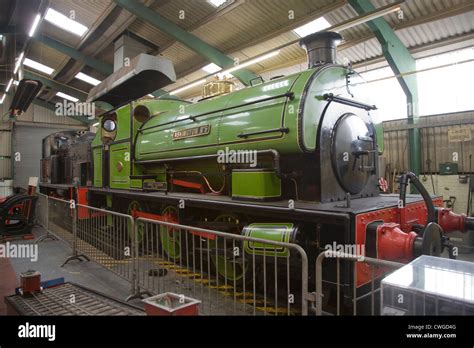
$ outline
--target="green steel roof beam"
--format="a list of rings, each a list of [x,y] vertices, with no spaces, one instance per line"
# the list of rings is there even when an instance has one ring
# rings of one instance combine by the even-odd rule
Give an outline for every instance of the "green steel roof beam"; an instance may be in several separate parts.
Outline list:
[[[81,101],[85,101],[87,97],[87,93],[77,89],[58,82],[54,80],[28,70],[24,70],[24,78],[28,79],[37,80],[41,82],[45,86],[52,88],[53,90],[60,91],[78,99]]]
[[[366,23],[374,34],[381,45],[384,56],[397,78],[407,98],[407,108],[408,122],[413,124],[417,123],[418,113],[418,91],[416,74],[412,74],[405,76],[402,74],[412,71],[416,71],[416,64],[415,60],[407,48],[401,41],[387,22],[382,18],[378,18]],[[419,174],[421,170],[421,152],[419,130],[415,128],[409,130],[409,143],[410,149],[409,153],[410,161],[409,159],[410,170],[416,174]],[[376,9],[373,5],[370,0],[347,0],[360,16]]]
[[[113,66],[104,62],[100,60],[86,55],[76,49],[62,43],[58,41],[43,35],[39,35],[35,39],[40,42],[68,56],[78,61],[82,62],[86,65],[95,69],[107,75],[113,74]]]
[[[171,21],[163,17],[156,12],[150,9],[136,1],[132,0],[114,0],[116,4],[135,15],[136,17],[153,25],[161,31],[172,37],[176,40],[182,43],[208,60],[222,68],[226,68],[234,66],[234,60],[217,49],[213,47],[199,38],[183,29]],[[258,77],[256,74],[248,70],[242,69],[231,73],[236,77],[245,85],[249,85],[251,80]]]

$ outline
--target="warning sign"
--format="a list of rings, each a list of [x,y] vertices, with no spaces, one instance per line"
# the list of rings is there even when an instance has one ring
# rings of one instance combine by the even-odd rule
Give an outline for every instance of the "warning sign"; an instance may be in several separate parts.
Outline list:
[[[465,126],[457,128],[452,128],[448,129],[448,141],[451,142],[461,142],[470,141],[472,140],[471,133],[471,129],[468,127]]]

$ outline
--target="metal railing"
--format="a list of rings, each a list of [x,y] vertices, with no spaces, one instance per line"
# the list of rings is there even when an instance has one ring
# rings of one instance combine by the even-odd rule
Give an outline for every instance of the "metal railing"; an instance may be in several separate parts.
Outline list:
[[[36,206],[36,213],[35,215],[36,223],[41,226],[48,230],[48,196],[45,195],[40,193],[35,193],[38,197],[37,203]]]
[[[75,236],[73,248],[73,258],[84,256],[88,259],[92,260],[126,280],[134,284],[133,254],[134,250],[133,241],[134,221],[131,216],[115,212],[83,205],[77,204],[75,211]]]
[[[308,275],[308,261],[305,251],[297,244],[279,242],[177,224],[175,223],[139,218],[135,221],[137,283],[138,289],[154,294],[168,291],[202,300],[201,311],[207,315],[307,315],[308,309],[306,298]],[[259,254],[246,252],[250,244],[259,245]]]
[[[41,207],[38,211],[37,222],[47,230],[47,236],[55,236],[72,248],[72,255],[66,259],[63,265],[74,259],[92,260],[129,282],[132,287],[128,299],[140,297],[145,293],[152,294],[172,292],[201,300],[201,313],[207,315],[308,315],[308,258],[302,247],[296,244],[279,242],[173,223],[142,218],[134,219],[129,215],[83,205],[39,194]],[[258,252],[249,252],[254,246],[258,246]]]
[[[325,296],[323,289],[323,261],[329,258],[336,260],[336,284],[330,284],[336,287],[335,311],[336,315],[341,315],[341,302],[343,302],[341,295],[344,296],[344,292],[340,289],[344,286],[341,282],[341,260],[352,262],[353,272],[351,295],[351,300],[352,314],[357,315],[358,302],[370,298],[370,314],[373,315],[379,314],[376,311],[376,304],[379,305],[380,301],[376,301],[376,297],[380,292],[380,287],[376,283],[382,272],[385,276],[389,270],[395,270],[405,265],[400,263],[351,254],[336,251],[326,250],[319,254],[316,261],[315,274],[316,283],[315,300],[315,311],[316,315],[323,315],[323,300]],[[364,263],[370,267],[370,289],[368,289],[362,294],[358,295],[357,282],[357,264]]]
[[[46,220],[46,225],[47,235],[44,237],[50,237],[49,233],[53,234],[58,239],[62,241],[72,248],[74,242],[73,227],[73,223],[75,211],[73,207],[74,202],[72,202],[49,196],[47,196],[46,203],[47,219],[41,219],[42,221]]]

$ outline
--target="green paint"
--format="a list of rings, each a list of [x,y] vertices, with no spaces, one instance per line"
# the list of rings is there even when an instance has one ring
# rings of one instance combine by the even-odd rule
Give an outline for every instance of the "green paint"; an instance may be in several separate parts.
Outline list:
[[[384,150],[384,144],[383,129],[383,125],[382,123],[378,123],[374,125],[374,126],[376,133],[377,142],[378,148],[378,152],[379,154],[383,154]]]
[[[61,91],[74,97],[79,99],[81,101],[85,101],[87,97],[87,93],[80,90],[58,82],[52,79],[46,77],[40,74],[28,70],[24,70],[24,78],[29,79],[37,80],[41,82],[45,86],[49,87],[57,91]]]
[[[253,199],[257,200],[261,199],[278,198],[281,196],[281,180],[276,176],[275,171],[271,170],[261,171],[263,170],[234,170],[232,173],[232,197],[239,198]]]
[[[102,167],[103,160],[102,155],[102,147],[98,148],[94,148],[92,151],[93,155],[93,183],[94,187],[103,187],[103,183],[102,176],[103,178]]]
[[[86,65],[91,67],[107,75],[113,74],[113,66],[93,57],[88,56],[79,51],[74,48],[64,44],[47,36],[43,35],[37,35],[36,40],[78,61],[82,62]]]
[[[160,225],[160,238],[162,247],[168,258],[172,260],[178,260],[181,256],[181,235],[180,230],[165,226]],[[164,220],[170,222],[174,219],[177,219],[178,213],[177,208],[171,206],[164,209],[161,216],[168,217],[166,216],[173,217],[173,219],[169,218]]]
[[[130,187],[130,142],[110,145],[109,149],[110,163],[110,188],[121,188],[125,189]]]
[[[294,230],[294,225],[291,223],[254,223],[244,228],[244,235],[250,237],[272,241],[289,243],[291,235]],[[269,244],[261,243],[262,242],[244,241],[244,249],[247,254],[264,255],[270,257],[274,256],[281,257],[289,257],[290,253],[289,249]]]

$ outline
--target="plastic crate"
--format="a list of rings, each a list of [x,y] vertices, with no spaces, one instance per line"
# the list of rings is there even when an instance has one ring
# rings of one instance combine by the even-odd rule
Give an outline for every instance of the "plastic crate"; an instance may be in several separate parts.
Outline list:
[[[437,257],[423,255],[389,275],[382,280],[381,287],[382,294],[381,299],[381,315],[474,315],[474,263]]]
[[[169,292],[150,297],[143,300],[145,304],[145,311],[147,315],[160,316],[187,316],[198,315],[198,306],[201,302],[201,301],[174,293]]]

